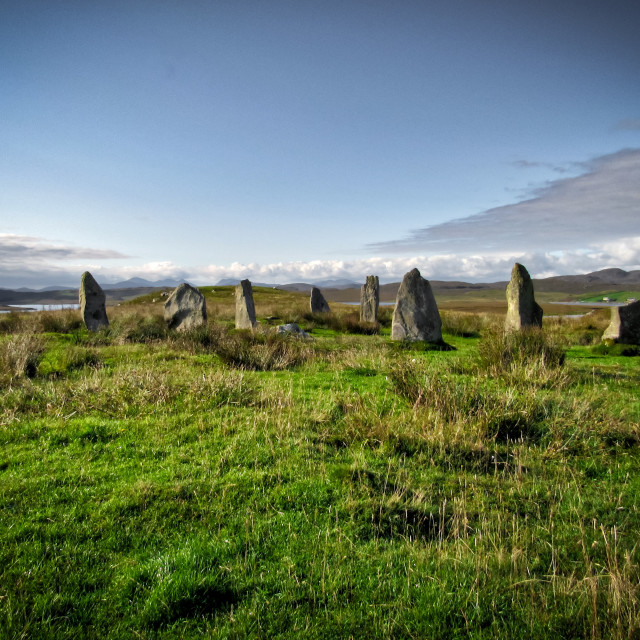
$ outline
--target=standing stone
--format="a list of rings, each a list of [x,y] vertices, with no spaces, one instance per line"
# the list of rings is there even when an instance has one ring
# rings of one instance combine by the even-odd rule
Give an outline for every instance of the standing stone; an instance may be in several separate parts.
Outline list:
[[[109,326],[109,322],[106,312],[106,297],[102,289],[90,273],[87,271],[81,275],[81,283],[79,293],[79,300],[82,317],[87,329],[92,332],[98,331]]]
[[[624,306],[611,307],[611,321],[609,325],[602,336],[602,340],[611,340],[615,342],[625,344],[640,345],[640,300]]]
[[[310,302],[310,308],[312,313],[326,313],[330,312],[330,308],[328,304],[320,290],[316,287],[312,287],[311,291]]]
[[[401,341],[424,341],[434,343],[442,343],[441,320],[435,299],[429,282],[421,276],[419,270],[415,269],[405,274],[397,294],[392,323],[392,340]]]
[[[204,295],[197,289],[186,283],[182,283],[171,293],[164,305],[164,319],[170,329],[175,329],[179,331],[186,331],[201,326],[206,325],[207,321],[206,304]]]
[[[377,317],[379,306],[379,280],[378,276],[366,276],[366,283],[361,287],[360,306],[360,321],[367,322],[373,323],[377,322]]]
[[[535,301],[533,284],[529,274],[523,265],[515,263],[512,271],[511,278],[506,290],[507,303],[508,307],[505,326],[507,330],[520,330],[527,327],[536,327],[540,328],[542,324],[543,310]]]
[[[246,278],[238,284],[235,289],[236,310],[235,319],[235,329],[253,329],[256,324],[256,319],[255,308],[253,299],[251,282]]]

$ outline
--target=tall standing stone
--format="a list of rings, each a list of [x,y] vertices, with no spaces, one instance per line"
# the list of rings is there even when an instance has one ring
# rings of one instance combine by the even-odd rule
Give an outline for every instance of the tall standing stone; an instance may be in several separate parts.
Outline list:
[[[102,289],[90,273],[87,271],[81,275],[81,283],[79,293],[79,300],[82,318],[88,330],[94,332],[109,326],[109,322],[106,312],[106,297]]]
[[[320,290],[316,287],[312,287],[311,291],[310,302],[310,309],[312,313],[326,313],[330,312],[330,308],[326,300]]]
[[[609,325],[602,336],[602,340],[611,340],[615,342],[625,344],[640,345],[640,300],[624,306],[614,307],[611,308],[611,321]]]
[[[235,289],[236,310],[235,319],[235,325],[236,329],[253,329],[256,324],[256,317],[252,291],[252,286],[249,280],[245,279],[238,284]]]
[[[512,271],[511,278],[506,290],[507,306],[508,304],[505,328],[509,330],[520,330],[527,327],[536,327],[540,328],[542,324],[543,310],[535,301],[533,284],[529,274],[525,267],[519,263],[515,263]]]
[[[366,283],[361,287],[360,306],[360,320],[363,322],[369,322],[373,323],[377,322],[377,318],[379,306],[379,280],[378,276],[371,275],[366,277]]]
[[[421,276],[419,270],[414,268],[411,272],[406,273],[398,290],[392,323],[392,340],[401,341],[424,341],[434,343],[442,343],[441,327],[442,323],[434,296],[429,282]]]
[[[178,331],[185,331],[207,324],[206,302],[204,295],[197,289],[186,283],[182,283],[171,293],[164,305],[164,319],[170,329],[174,329]]]

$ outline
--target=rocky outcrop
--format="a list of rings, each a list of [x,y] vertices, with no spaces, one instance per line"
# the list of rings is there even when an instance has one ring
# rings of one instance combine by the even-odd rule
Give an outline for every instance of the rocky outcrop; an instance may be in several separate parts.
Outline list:
[[[609,325],[602,336],[602,340],[608,340],[619,343],[634,345],[640,345],[640,300],[624,306],[611,307],[611,320]]]
[[[309,334],[302,329],[301,329],[299,325],[295,323],[287,323],[289,324],[280,325],[275,328],[277,334],[294,336],[302,338],[312,338]]]
[[[235,329],[253,329],[256,324],[256,317],[252,291],[252,286],[249,280],[245,279],[238,284],[235,289],[236,312],[235,313]]]
[[[366,283],[361,287],[360,306],[360,321],[367,322],[373,323],[377,322],[377,317],[379,306],[379,277],[372,275],[366,277]]]
[[[310,302],[310,309],[312,313],[326,313],[330,312],[330,308],[326,300],[320,290],[316,287],[312,287],[311,291]]]
[[[164,305],[164,319],[170,329],[174,329],[183,332],[201,326],[206,325],[207,320],[206,305],[205,299],[202,293],[187,283],[183,283],[178,286],[170,295]]]
[[[414,269],[405,275],[398,290],[392,323],[392,340],[401,341],[424,341],[434,343],[442,343],[441,320],[435,299],[429,282],[421,276],[418,269]]]
[[[542,324],[543,310],[535,301],[533,284],[529,274],[525,267],[516,262],[512,270],[511,279],[506,289],[507,311],[505,326],[506,330],[519,330],[529,327],[536,327],[540,328]]]
[[[79,294],[79,299],[81,314],[86,327],[89,331],[94,332],[98,331],[109,326],[109,322],[106,312],[106,297],[102,289],[89,271],[82,273]]]

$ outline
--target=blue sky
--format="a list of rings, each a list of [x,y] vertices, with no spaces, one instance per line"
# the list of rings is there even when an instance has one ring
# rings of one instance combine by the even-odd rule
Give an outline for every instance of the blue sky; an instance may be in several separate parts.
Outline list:
[[[640,5],[634,2],[470,0],[421,2],[359,1],[146,1],[113,2],[5,0],[0,6],[0,287],[75,284],[86,268],[103,284],[136,276],[152,279],[173,277],[207,285],[225,277],[284,282],[375,274],[392,281],[416,265],[428,279],[505,280],[515,259],[523,262],[534,276],[585,272],[607,267],[640,268],[640,39]]]

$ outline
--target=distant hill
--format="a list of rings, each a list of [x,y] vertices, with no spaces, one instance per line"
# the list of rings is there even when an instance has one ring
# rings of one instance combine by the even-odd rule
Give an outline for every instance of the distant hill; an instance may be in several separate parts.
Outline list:
[[[135,277],[127,280],[111,284],[105,284],[101,285],[104,290],[123,289],[127,289],[143,287],[150,288],[162,288],[169,287],[173,289],[183,282],[182,280],[168,279],[153,281],[149,281],[142,278]]]
[[[27,287],[21,287],[13,290],[4,288],[0,288],[0,291],[12,291],[30,293],[36,293],[52,291],[56,291],[73,290],[73,286],[55,285],[52,285],[38,289],[35,289]]]
[[[353,280],[343,279],[339,279],[329,279],[313,283],[298,283],[280,284],[252,282],[252,286],[259,287],[275,288],[286,291],[296,292],[309,292],[312,287],[339,289],[344,289],[358,287],[361,285]],[[234,286],[238,284],[239,279],[235,278],[225,278],[217,282],[215,286]]]
[[[551,293],[578,296],[589,293],[597,293],[610,290],[629,290],[640,289],[640,270],[627,271],[612,268],[581,275],[556,276],[540,279],[533,279],[535,293]],[[495,290],[505,291],[508,280],[486,283],[469,283],[458,281],[449,281],[429,280],[435,294],[462,295]],[[344,302],[353,302],[359,300],[359,291],[360,285],[351,289],[322,289],[325,296],[329,301]],[[396,282],[380,286],[380,299],[387,302],[395,300],[400,283]]]
[[[224,278],[217,282],[214,286],[234,286],[239,285],[240,279],[236,278]],[[252,282],[251,283],[253,287],[260,287],[275,288],[273,287],[280,288],[275,285],[266,283]]]
[[[582,275],[557,276],[533,280],[536,293],[545,293],[572,296],[609,291],[640,290],[640,270],[626,271],[614,268],[610,268]],[[39,290],[32,290],[24,288],[13,290],[0,288],[0,305],[39,304],[60,304],[77,302],[78,297],[78,288],[58,288],[52,286]],[[295,292],[309,292],[314,285],[321,288],[328,300],[339,302],[358,302],[361,283],[346,279],[328,279],[314,283],[294,283],[282,285],[254,282],[253,285]],[[132,278],[125,281],[102,285],[109,302],[117,302],[133,298],[160,289],[173,289],[181,282],[173,279],[150,281],[140,278]],[[435,294],[454,296],[472,295],[492,291],[504,291],[508,281],[485,283],[470,283],[459,281],[430,280]],[[394,301],[400,282],[381,285],[380,290],[381,301]],[[240,280],[227,278],[218,282],[216,286],[235,286]]]
[[[282,285],[276,285],[277,288],[288,291],[310,292],[311,288],[315,286],[321,289],[326,289],[343,290],[361,287],[361,283],[346,279],[330,279],[313,283],[294,283]]]
[[[169,287],[174,288],[179,285],[182,281],[171,279],[167,279],[154,281],[150,281],[142,278],[135,277],[127,280],[114,283],[100,283],[104,290],[145,287],[158,288]],[[23,287],[11,290],[11,289],[0,288],[0,291],[12,291],[30,293],[36,293],[58,291],[68,291],[77,290],[77,287],[66,285],[51,285],[38,289]]]
[[[574,293],[578,294],[582,293],[597,292],[611,287],[636,288],[640,283],[640,270],[627,271],[611,268],[583,275],[563,276],[558,276],[541,279],[534,279],[534,287],[537,291]]]

